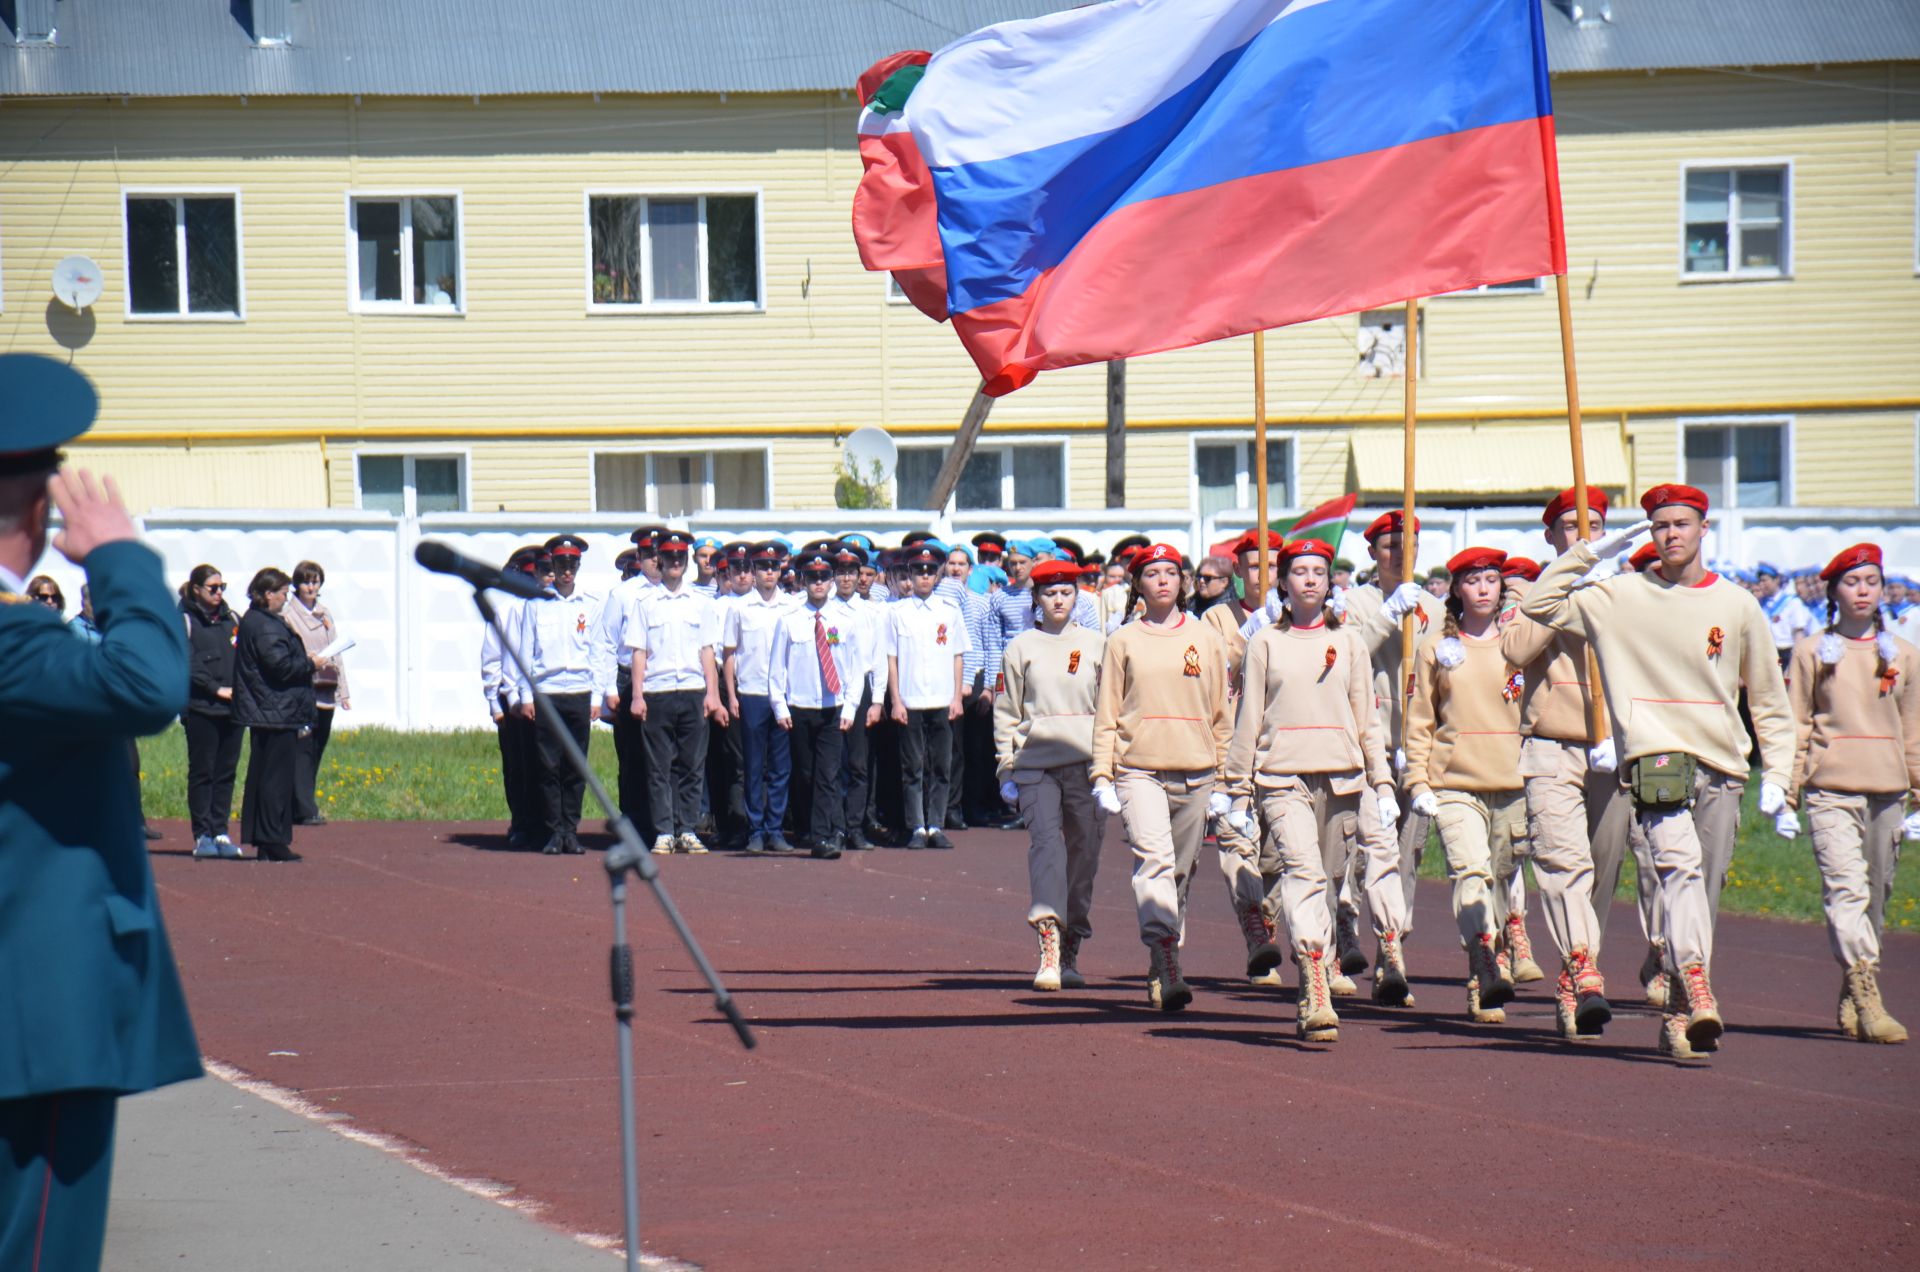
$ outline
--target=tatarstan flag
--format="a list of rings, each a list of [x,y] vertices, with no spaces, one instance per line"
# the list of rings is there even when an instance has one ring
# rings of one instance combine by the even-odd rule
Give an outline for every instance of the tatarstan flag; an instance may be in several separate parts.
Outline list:
[[[874,64],[858,79],[857,90],[863,108],[857,129],[864,174],[853,198],[852,221],[854,237],[864,266],[871,271],[890,271],[904,294],[922,312],[942,323],[948,318],[945,269],[932,176],[905,121],[905,104],[923,75],[932,54],[917,50],[897,53]]]
[[[1351,492],[1309,510],[1282,531],[1287,540],[1310,538],[1321,540],[1338,552],[1350,518],[1357,501],[1357,492]],[[1276,522],[1271,528],[1282,529]]]

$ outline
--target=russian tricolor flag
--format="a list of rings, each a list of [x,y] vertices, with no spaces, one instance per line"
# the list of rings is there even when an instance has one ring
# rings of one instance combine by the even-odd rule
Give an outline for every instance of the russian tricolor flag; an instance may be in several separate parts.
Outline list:
[[[983,29],[935,53],[905,101],[862,121],[863,136],[893,141],[891,181],[925,164],[935,197],[920,204],[936,217],[952,321],[995,396],[1015,390],[1043,370],[1156,352],[1472,286],[1564,272],[1564,246],[1540,0],[1108,0],[1101,4]],[[901,161],[902,130],[919,152]]]

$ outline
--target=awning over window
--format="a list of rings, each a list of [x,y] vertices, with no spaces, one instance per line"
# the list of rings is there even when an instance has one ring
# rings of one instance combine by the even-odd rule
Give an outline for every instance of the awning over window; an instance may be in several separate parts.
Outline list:
[[[1416,436],[1416,481],[1419,496],[1546,496],[1572,485],[1572,465],[1568,429],[1563,423],[1468,424],[1421,425]],[[1403,481],[1403,431],[1398,427],[1367,427],[1351,432],[1351,456],[1363,502],[1384,494],[1399,495]],[[1592,422],[1583,426],[1588,484],[1623,490],[1631,479],[1619,423]]]

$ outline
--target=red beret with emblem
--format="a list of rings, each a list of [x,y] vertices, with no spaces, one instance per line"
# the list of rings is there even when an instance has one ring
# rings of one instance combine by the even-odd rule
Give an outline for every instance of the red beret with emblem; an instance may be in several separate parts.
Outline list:
[[[1054,559],[1037,562],[1029,572],[1029,582],[1037,589],[1052,584],[1068,583],[1078,586],[1082,571],[1081,567],[1073,563]]]
[[[1454,555],[1447,563],[1449,573],[1456,575],[1464,572],[1482,569],[1502,569],[1507,561],[1507,555],[1500,550],[1482,547],[1469,547]]]
[[[1502,567],[1502,577],[1520,577],[1530,582],[1537,580],[1542,568],[1538,562],[1526,557],[1511,556],[1507,558]]]
[[[1182,563],[1182,555],[1177,549],[1165,544],[1154,544],[1134,554],[1129,564],[1130,571],[1137,578],[1147,565],[1159,562],[1171,562],[1177,566]]]
[[[1704,491],[1688,485],[1673,483],[1657,485],[1645,492],[1640,501],[1644,512],[1649,516],[1662,507],[1679,505],[1693,508],[1704,516],[1709,511],[1709,497]]]
[[[1283,559],[1288,560],[1304,556],[1315,556],[1323,558],[1331,563],[1336,555],[1334,549],[1324,541],[1313,538],[1306,538],[1287,543],[1282,553]]]
[[[1629,558],[1629,564],[1635,571],[1643,571],[1659,561],[1659,553],[1658,546],[1652,542],[1648,542],[1635,551]]]
[[[1846,548],[1836,555],[1821,572],[1820,577],[1823,581],[1832,581],[1857,568],[1868,565],[1883,567],[1882,550],[1874,544],[1862,543]]]
[[[1363,536],[1366,541],[1371,543],[1380,536],[1401,531],[1404,514],[1403,510],[1396,509],[1382,514],[1369,525]],[[1416,515],[1412,528],[1416,534],[1422,529],[1420,520]]]
[[[1542,518],[1544,525],[1551,527],[1563,516],[1576,507],[1576,489],[1570,487],[1554,497],[1546,506]],[[1588,507],[1604,519],[1609,513],[1609,499],[1602,488],[1589,485],[1586,490]]]
[[[1258,551],[1260,544],[1259,531],[1250,529],[1231,545],[1230,554],[1236,556],[1246,552]],[[1270,550],[1277,553],[1284,551],[1285,541],[1282,535],[1270,529],[1267,533],[1267,542]]]

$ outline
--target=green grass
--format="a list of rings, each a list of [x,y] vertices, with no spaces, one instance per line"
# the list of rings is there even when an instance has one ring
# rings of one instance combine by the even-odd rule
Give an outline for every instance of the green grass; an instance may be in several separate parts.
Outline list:
[[[321,807],[331,820],[504,820],[507,814],[500,788],[498,749],[491,729],[413,734],[379,727],[335,733],[322,766],[319,784]],[[1819,878],[1806,833],[1792,842],[1780,840],[1754,809],[1758,780],[1748,784],[1738,846],[1721,904],[1729,911],[1815,921],[1821,918]],[[141,743],[143,792],[149,816],[185,819],[185,736],[178,726]],[[1920,931],[1920,889],[1911,870],[1897,876],[1887,915],[1889,928]],[[596,729],[589,755],[603,781],[613,788],[616,766],[611,736]],[[1436,878],[1444,876],[1444,855],[1435,839],[1422,860],[1422,876]],[[1618,896],[1631,899],[1637,886],[1631,857],[1623,867]],[[235,815],[240,801],[236,782]],[[590,808],[587,821],[598,820]]]

